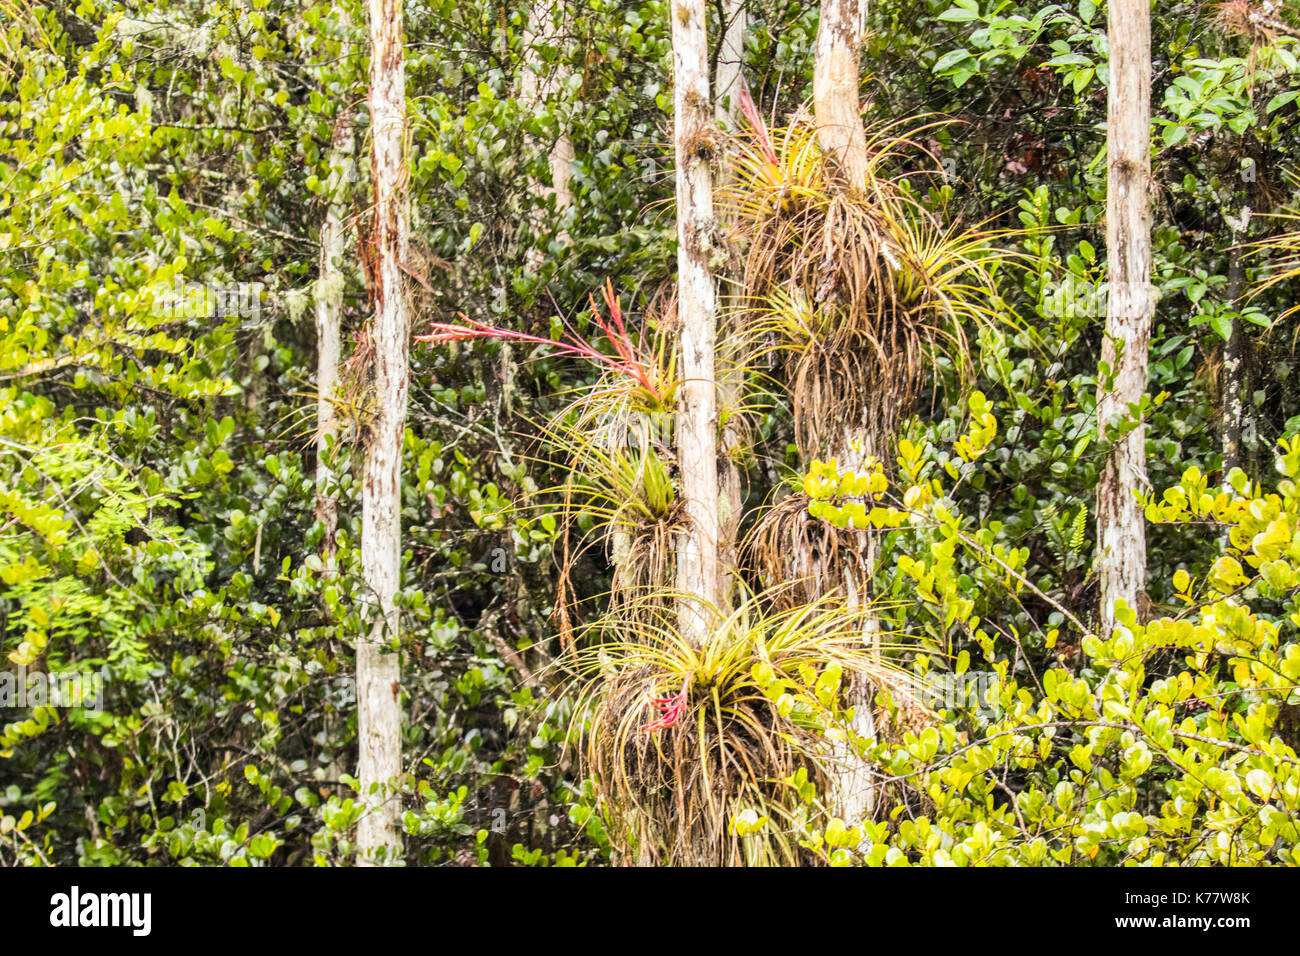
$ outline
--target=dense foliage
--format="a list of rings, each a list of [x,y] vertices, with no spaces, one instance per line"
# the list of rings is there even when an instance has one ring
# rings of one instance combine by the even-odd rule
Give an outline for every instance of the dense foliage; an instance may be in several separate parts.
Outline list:
[[[889,397],[887,439],[868,463],[837,461],[808,440],[784,342],[791,312],[731,303],[744,392],[731,407],[742,438],[726,453],[742,475],[745,542],[774,514],[832,537],[870,530],[875,546],[877,734],[857,740],[840,689],[860,660],[822,605],[805,614],[782,604],[762,560],[745,563],[726,641],[706,659],[674,639],[659,599],[671,585],[659,551],[677,526],[671,441],[674,239],[669,5],[661,0],[572,0],[530,27],[530,2],[406,2],[412,240],[409,292],[421,341],[415,341],[403,466],[402,696],[406,851],[409,864],[571,865],[686,858],[628,822],[633,803],[689,834],[700,818],[673,818],[683,778],[626,765],[621,747],[705,749],[723,768],[757,744],[729,745],[724,721],[760,715],[782,778],[743,789],[726,812],[732,862],[918,864],[1296,863],[1300,831],[1300,416],[1290,234],[1300,102],[1300,26],[1292,9],[1265,20],[1248,0],[1210,6],[1161,0],[1153,6],[1154,274],[1158,290],[1149,394],[1130,414],[1147,426],[1149,597],[1113,635],[1097,634],[1094,495],[1112,433],[1097,433],[1105,265],[1105,7],[964,0],[881,0],[870,5],[862,91],[866,125],[898,146],[880,173],[901,216],[982,232],[961,249],[988,283],[951,290],[955,331]],[[50,6],[0,0],[0,641],[0,859],[30,864],[331,865],[351,862],[358,803],[352,645],[370,627],[360,566],[359,466],[366,413],[366,173],[339,186],[329,147],[344,114],[358,117],[358,156],[366,156],[364,9],[352,0],[83,0]],[[317,516],[314,296],[323,210],[340,195],[350,210],[342,435],[336,448],[339,548],[329,554]],[[751,0],[743,72],[788,176],[810,195],[822,186],[794,155],[811,85],[816,3]],[[715,145],[728,245],[716,262],[725,289],[743,287],[763,241],[734,185],[754,172],[754,122]],[[825,806],[825,778],[841,745],[870,756],[883,790],[874,819],[842,820]],[[100,707],[27,694],[30,676],[99,674]],[[563,135],[573,144],[571,204],[548,192],[551,147]],[[594,438],[615,413],[640,423],[629,457],[610,456]],[[710,684],[713,704],[652,729],[695,679]],[[615,387],[608,363],[539,341],[581,342],[646,374]],[[1224,462],[1227,389],[1243,396],[1241,453]],[[763,295],[794,286],[800,258],[778,248]],[[612,695],[592,678],[621,666],[638,672]],[[525,97],[525,73],[558,80]],[[1227,344],[1243,359],[1225,379]],[[664,699],[640,693],[649,672]]]

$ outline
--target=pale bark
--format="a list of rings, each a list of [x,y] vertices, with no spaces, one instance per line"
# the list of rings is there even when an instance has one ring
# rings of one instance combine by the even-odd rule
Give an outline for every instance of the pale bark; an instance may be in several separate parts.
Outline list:
[[[540,17],[549,13],[536,5],[531,10],[524,36],[525,58],[520,81],[520,101],[526,110],[535,112],[543,107],[549,94],[556,88],[563,89],[569,73],[562,65],[549,72],[546,64],[534,61],[531,54],[536,43],[544,39]],[[542,198],[553,197],[555,214],[559,216],[572,204],[573,196],[571,187],[572,163],[576,155],[568,131],[562,131],[550,149],[548,159],[550,180],[548,184],[536,183],[533,188]],[[540,268],[545,256],[544,250],[534,246],[527,254],[528,267],[531,272]],[[533,216],[535,234],[545,234],[548,226],[546,215],[539,209]],[[568,234],[561,229],[556,239],[563,244],[568,244]],[[529,145],[535,148],[540,146],[530,138]]]
[[[879,802],[879,776],[870,761],[862,758],[854,747],[847,743],[836,750],[838,771],[833,782],[832,803],[838,815],[850,826],[872,818]],[[845,549],[840,573],[847,604],[850,608],[869,607],[873,598],[872,589],[877,560],[877,542],[873,531],[861,531],[861,549],[853,553]],[[849,729],[858,737],[868,740],[875,738],[876,726],[873,700],[876,687],[862,674],[848,674],[847,678],[846,703],[854,710]],[[842,471],[865,472],[875,451],[864,436],[846,439],[837,461]],[[863,616],[863,643],[874,650],[880,643],[879,620],[869,609]]]
[[[863,189],[867,174],[868,162],[865,132],[862,122],[859,94],[860,84],[860,56],[863,43],[866,0],[823,0],[815,49],[814,84],[814,112],[819,143],[825,156],[842,171],[851,189]]]
[[[705,6],[703,0],[674,0],[671,13],[674,68],[674,113],[678,258],[678,315],[683,378],[677,424],[678,454],[682,499],[687,525],[679,539],[677,567],[680,624],[685,638],[702,647],[708,639],[713,610],[720,604],[718,589],[719,494],[716,383],[715,379],[716,293],[710,265],[715,233],[710,157],[715,146],[710,104]]]
[[[743,485],[740,462],[743,452],[744,437],[739,419],[744,387],[742,368],[745,360],[741,335],[733,335],[727,316],[743,310],[721,306],[719,322],[724,326],[718,355],[723,359],[718,373],[720,411],[724,420],[721,437],[722,461],[720,480],[719,593],[726,601],[734,587],[738,562],[738,537],[743,508]],[[717,57],[713,90],[717,122],[723,129],[735,131],[740,127],[740,94],[744,84],[742,69],[744,41],[748,23],[745,0],[722,0],[723,35]],[[739,288],[741,276],[733,274],[731,284],[724,280],[723,287]],[[725,181],[725,164],[718,174]],[[727,348],[728,337],[735,344]],[[734,264],[731,273],[740,272]]]
[[[1107,220],[1108,284],[1106,333],[1101,360],[1109,368],[1111,388],[1098,390],[1098,431],[1130,414],[1129,407],[1140,400],[1147,389],[1149,340],[1153,305],[1150,289],[1151,253],[1149,188],[1151,175],[1150,122],[1150,92],[1151,74],[1149,4],[1144,0],[1112,0],[1109,8],[1110,66],[1107,145],[1108,155]],[[1121,599],[1141,614],[1145,612],[1146,554],[1144,512],[1135,495],[1148,489],[1145,456],[1145,426],[1139,425],[1112,446],[1098,488],[1097,514],[1101,633],[1108,638],[1116,624],[1114,603]]]
[[[358,824],[358,863],[402,863],[400,797],[392,791],[401,773],[400,656],[390,648],[397,644],[399,617],[393,601],[400,584],[400,466],[407,403],[410,318],[404,294],[401,263],[405,262],[410,218],[406,197],[405,98],[401,0],[369,0],[371,62],[369,101],[372,128],[373,232],[377,262],[373,293],[373,314],[375,412],[368,429],[363,485],[362,565],[365,582],[378,605],[374,627],[357,645],[357,694],[360,779],[363,803],[369,808]]]
[[[743,480],[740,463],[745,438],[735,419],[742,397],[743,383],[738,373],[727,371],[718,375],[718,397],[731,417],[723,427],[721,436],[722,456],[719,493],[718,594],[724,605],[729,602],[736,580],[739,561],[739,530],[743,512]]]
[[[320,231],[319,266],[315,292],[315,317],[318,353],[317,376],[316,485],[315,514],[324,527],[323,550],[328,559],[335,555],[338,522],[337,494],[328,489],[333,475],[331,456],[337,454],[337,446],[331,451],[338,437],[337,391],[341,356],[341,334],[345,281],[347,186],[354,178],[354,121],[348,105],[337,121],[328,158],[331,173],[329,183],[329,202]]]
[[[717,58],[714,88],[717,121],[725,129],[734,130],[739,127],[739,97],[742,86],[742,71],[744,42],[747,26],[746,0],[722,0],[723,34]]]
[[[814,119],[823,153],[845,179],[850,192],[862,189],[867,178],[868,156],[859,100],[860,64],[867,0],[823,0],[815,51],[814,74]],[[874,815],[879,788],[875,769],[848,744],[837,749],[838,770],[829,796],[836,813],[851,825]],[[815,579],[820,593],[841,589],[851,607],[866,607],[872,599],[871,582],[875,569],[875,542],[865,531],[861,549],[857,554],[843,553],[843,565],[835,578],[826,570]],[[876,734],[873,707],[874,688],[863,675],[850,674],[845,702],[855,710],[851,729],[859,736],[870,739]],[[839,469],[861,471],[875,452],[862,430],[848,425],[836,450]],[[864,615],[863,642],[870,648],[879,643],[879,625],[873,613]]]
[[[1223,364],[1221,373],[1222,435],[1223,471],[1226,485],[1227,474],[1234,468],[1242,467],[1243,460],[1242,449],[1243,426],[1245,415],[1243,369],[1244,347],[1244,330],[1239,322],[1235,321],[1223,349]],[[1242,250],[1238,247],[1244,241],[1252,213],[1250,206],[1242,206],[1238,218],[1226,216],[1231,232],[1231,246],[1228,251],[1228,304],[1232,310],[1239,309],[1243,282]]]
[[[350,185],[355,179],[355,118],[351,102],[345,104],[336,122],[327,159],[330,171],[327,187],[328,203],[320,231],[318,276],[315,288],[315,319],[317,342],[317,403],[315,516],[323,528],[322,548],[326,561],[325,575],[334,574],[334,559],[337,553],[338,503],[334,474],[340,451],[337,445],[339,430],[337,395],[340,373],[347,234],[346,224]],[[343,36],[339,56],[346,57],[352,49],[352,22],[345,7],[338,12]],[[336,752],[334,758],[324,770],[324,780],[338,781],[344,771],[341,752]],[[325,718],[327,733],[332,733],[345,716],[331,712]]]

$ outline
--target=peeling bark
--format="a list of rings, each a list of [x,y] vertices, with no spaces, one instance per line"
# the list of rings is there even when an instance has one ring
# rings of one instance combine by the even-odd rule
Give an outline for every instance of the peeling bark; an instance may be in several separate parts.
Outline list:
[[[371,55],[369,103],[372,127],[373,233],[377,259],[373,291],[374,384],[376,410],[368,430],[363,482],[362,564],[365,582],[378,605],[373,629],[357,645],[357,700],[361,799],[368,809],[357,825],[358,863],[401,864],[403,842],[399,822],[401,797],[392,791],[401,773],[400,655],[392,649],[398,642],[399,616],[393,602],[400,584],[400,465],[407,403],[410,320],[404,294],[401,263],[405,261],[410,219],[406,198],[405,97],[401,0],[368,0]]]
[[[687,523],[678,547],[677,574],[680,624],[684,636],[698,647],[707,643],[713,611],[720,603],[718,586],[719,498],[716,382],[715,378],[716,292],[710,266],[715,230],[710,162],[715,142],[710,106],[705,8],[703,0],[674,0],[671,17],[674,67],[674,111],[678,261],[678,315],[683,378],[677,424],[677,437],[682,497]]]
[[[1102,383],[1098,398],[1098,432],[1129,414],[1129,406],[1140,401],[1147,389],[1149,340],[1153,305],[1150,289],[1151,253],[1149,186],[1151,177],[1150,118],[1151,69],[1149,7],[1145,0],[1111,0],[1108,29],[1111,54],[1107,146],[1108,151],[1107,226],[1108,277],[1107,322],[1101,360],[1110,369],[1112,381]],[[1145,517],[1135,495],[1148,489],[1145,456],[1145,426],[1139,425],[1112,446],[1097,492],[1098,566],[1101,602],[1101,634],[1109,637],[1116,624],[1114,604],[1121,599],[1140,613],[1145,612],[1146,558]]]

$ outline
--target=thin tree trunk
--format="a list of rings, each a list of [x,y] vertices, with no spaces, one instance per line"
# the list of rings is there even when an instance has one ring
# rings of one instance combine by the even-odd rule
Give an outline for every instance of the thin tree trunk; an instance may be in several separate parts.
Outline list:
[[[331,171],[330,200],[320,232],[319,269],[315,292],[315,315],[318,352],[317,385],[316,478],[315,516],[324,528],[323,548],[327,559],[335,555],[338,522],[337,494],[330,488],[333,472],[331,457],[337,454],[338,420],[336,400],[341,354],[341,331],[345,284],[344,264],[346,248],[347,185],[354,179],[354,123],[350,104],[337,120],[328,161]]]
[[[719,373],[718,386],[720,400],[729,417],[722,429],[722,456],[719,497],[718,594],[724,603],[729,603],[736,579],[739,554],[738,535],[743,512],[743,478],[740,465],[744,442],[743,432],[736,422],[743,393],[743,383],[740,373],[732,368]]]
[[[841,817],[850,825],[873,818],[879,801],[879,778],[870,760],[862,758],[852,746],[846,745],[838,750],[839,771],[834,781],[833,804]],[[861,531],[861,549],[852,554],[846,548],[843,560],[846,565],[840,569],[847,606],[868,609],[873,598],[873,582],[877,560],[877,543],[874,531]],[[847,674],[846,701],[854,710],[850,728],[856,736],[869,740],[875,737],[874,686],[862,674]],[[868,459],[876,454],[866,437],[858,436],[857,440],[847,439],[837,461],[842,471],[866,472]],[[872,610],[863,610],[863,643],[869,648],[876,649],[880,641],[879,621]]]
[[[345,105],[336,122],[327,162],[331,170],[328,186],[329,201],[320,232],[319,265],[315,293],[315,317],[318,353],[317,374],[316,486],[315,516],[323,528],[322,546],[326,562],[325,575],[334,573],[333,560],[337,554],[338,500],[334,476],[340,450],[337,445],[339,418],[336,397],[340,371],[343,305],[345,288],[346,224],[350,184],[355,180],[355,118],[351,101]],[[339,56],[346,57],[351,50],[352,22],[345,8],[339,14],[343,38]],[[330,763],[323,771],[327,781],[339,781],[344,770],[342,751],[336,751]],[[340,722],[346,722],[346,715],[331,711],[324,716],[327,733],[333,740]]]
[[[816,44],[814,70],[814,117],[823,154],[844,177],[851,193],[865,185],[868,163],[865,130],[862,123],[859,94],[860,62],[867,0],[823,0]],[[878,799],[878,784],[870,762],[860,757],[854,748],[846,744],[837,751],[839,770],[833,784],[832,803],[839,815],[851,825],[873,816]],[[825,593],[841,588],[850,607],[865,607],[871,602],[871,582],[875,568],[875,546],[869,532],[863,532],[862,552],[846,556],[837,581],[824,574],[819,590]],[[848,675],[847,702],[854,710],[852,729],[857,735],[869,739],[875,736],[875,721],[872,709],[873,685],[859,674]],[[877,452],[859,428],[847,427],[835,452],[840,470],[865,471],[866,459]],[[864,616],[863,639],[869,648],[879,643],[879,625],[873,613]]]
[[[728,599],[734,587],[738,562],[738,534],[743,511],[743,483],[740,464],[743,453],[744,435],[739,423],[744,390],[745,339],[733,325],[734,317],[740,312],[731,296],[724,296],[725,305],[720,308],[719,323],[723,328],[718,354],[722,364],[717,373],[722,424],[722,460],[720,482],[719,594]],[[739,128],[740,94],[745,82],[742,73],[744,42],[747,26],[746,0],[722,0],[723,36],[717,58],[714,87],[715,113],[720,128],[733,131]],[[738,259],[732,258],[722,287],[740,289],[742,277]]]
[[[530,12],[524,37],[525,57],[520,83],[520,101],[527,111],[535,112],[543,106],[550,91],[557,86],[562,87],[569,74],[566,68],[559,66],[543,77],[543,72],[552,69],[542,62],[535,62],[531,55],[533,46],[543,38],[539,15],[549,15],[549,9],[534,6]],[[558,218],[572,203],[571,165],[575,157],[574,147],[566,131],[562,131],[549,152],[550,184],[536,184],[536,191],[543,196],[553,196],[555,213]],[[529,270],[535,271],[541,266],[546,253],[539,247],[533,247],[527,257]],[[547,216],[539,210],[534,216],[535,231],[538,235],[547,231]],[[562,244],[568,244],[567,234],[561,231],[557,237]],[[538,146],[530,138],[530,145]]]
[[[861,189],[865,182],[868,164],[865,131],[862,124],[859,93],[860,85],[860,59],[867,8],[865,0],[823,0],[815,49],[814,85],[814,113],[818,129],[818,139],[823,152],[842,172],[853,190]]]
[[[399,619],[394,603],[400,577],[400,468],[407,402],[410,320],[404,294],[401,265],[405,260],[409,226],[406,192],[405,99],[402,0],[369,0],[371,61],[369,103],[372,127],[373,232],[377,262],[373,296],[374,382],[376,411],[369,428],[363,483],[362,563],[365,581],[379,606],[372,632],[357,643],[357,691],[360,781],[363,802],[369,809],[358,824],[358,863],[401,863],[400,797],[393,789],[401,772],[400,668],[397,651]]]
[[[1243,369],[1244,349],[1244,330],[1235,319],[1224,347],[1221,385],[1222,405],[1222,436],[1223,468],[1225,481],[1232,469],[1242,467],[1243,459],[1242,451],[1243,423],[1245,416]],[[1234,311],[1239,308],[1243,282],[1243,267],[1240,244],[1245,238],[1252,213],[1250,206],[1242,206],[1239,220],[1228,216],[1232,244],[1228,250],[1228,304]]]
[[[706,21],[704,0],[674,0],[671,13],[674,68],[674,115],[678,258],[678,314],[683,377],[677,425],[678,457],[683,505],[688,526],[680,536],[677,567],[680,625],[685,638],[702,647],[708,639],[713,608],[719,605],[718,574],[719,509],[717,393],[715,376],[716,294],[710,264],[716,229],[714,217],[710,161],[714,147],[709,89]]]
[[[1112,0],[1109,8],[1110,82],[1108,101],[1108,183],[1107,194],[1108,310],[1102,361],[1112,376],[1108,390],[1104,382],[1098,398],[1098,431],[1129,415],[1129,406],[1140,401],[1147,388],[1152,298],[1150,294],[1151,248],[1149,196],[1150,176],[1150,88],[1151,74],[1149,4],[1144,0]],[[1108,637],[1116,626],[1115,602],[1122,599],[1140,614],[1145,614],[1146,554],[1144,512],[1134,495],[1148,488],[1145,458],[1145,426],[1139,425],[1113,445],[1097,490],[1098,562],[1101,603],[1101,633]]]
[[[748,24],[746,5],[746,0],[722,0],[723,34],[717,59],[714,88],[717,120],[724,129],[733,130],[738,129],[739,97],[743,82],[742,73],[744,42]]]

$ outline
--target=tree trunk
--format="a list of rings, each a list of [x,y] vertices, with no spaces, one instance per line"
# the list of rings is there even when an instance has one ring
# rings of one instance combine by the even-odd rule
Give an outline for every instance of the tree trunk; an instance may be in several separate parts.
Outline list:
[[[1150,87],[1151,75],[1149,5],[1145,0],[1112,0],[1109,10],[1110,68],[1108,123],[1107,251],[1109,284],[1106,333],[1101,362],[1109,368],[1110,382],[1102,381],[1098,402],[1099,433],[1117,419],[1129,416],[1129,406],[1140,401],[1146,390],[1152,301],[1150,293],[1151,247],[1149,196],[1150,174]],[[1097,522],[1102,635],[1108,637],[1116,625],[1115,602],[1121,599],[1140,613],[1145,613],[1146,553],[1144,513],[1134,494],[1146,490],[1145,427],[1140,424],[1112,446],[1098,489]]]
[[[738,129],[739,95],[743,85],[742,74],[744,43],[747,26],[746,0],[722,0],[723,34],[716,65],[714,89],[717,122],[727,130]]]
[[[724,295],[718,322],[722,328],[722,337],[717,354],[722,364],[717,373],[720,406],[722,457],[720,481],[719,576],[719,594],[728,599],[734,587],[738,562],[738,534],[743,511],[743,483],[740,465],[744,450],[744,435],[740,422],[745,383],[743,369],[746,359],[744,337],[734,324],[743,312],[743,302],[733,295]],[[742,74],[744,39],[747,28],[746,0],[722,0],[723,36],[717,58],[714,87],[715,115],[720,128],[733,131],[740,127],[740,94],[745,82]],[[724,289],[739,290],[744,282],[738,258],[733,257],[729,261]],[[726,173],[720,170],[718,175],[725,179]]]
[[[814,87],[814,113],[818,129],[818,140],[824,154],[846,178],[852,190],[861,189],[865,183],[868,161],[865,132],[862,124],[859,94],[860,84],[860,61],[866,11],[866,0],[823,0],[815,49]]]
[[[346,242],[347,185],[354,179],[354,121],[348,105],[335,125],[328,162],[331,169],[329,203],[320,232],[319,269],[315,292],[315,312],[318,353],[317,383],[316,482],[315,516],[324,528],[323,548],[327,559],[335,556],[338,521],[338,497],[331,486],[333,471],[331,457],[337,455],[338,420],[336,394],[339,379],[343,303],[346,283],[344,269]]]
[[[379,605],[372,630],[357,646],[357,693],[360,779],[363,803],[369,808],[358,824],[358,863],[401,864],[400,796],[394,790],[401,772],[400,669],[397,651],[399,619],[394,603],[400,576],[400,468],[407,400],[410,320],[404,294],[401,264],[405,261],[409,226],[406,194],[405,99],[401,0],[368,0],[371,54],[369,104],[372,127],[372,177],[375,192],[372,233],[377,261],[373,291],[373,315],[375,413],[368,429],[363,488],[362,564],[365,582]]]
[[[714,248],[715,227],[710,161],[716,146],[712,128],[704,0],[674,0],[671,13],[674,68],[674,116],[678,258],[678,315],[683,378],[677,424],[678,457],[683,505],[687,526],[679,538],[677,569],[680,625],[684,636],[698,647],[707,643],[713,611],[720,604],[718,586],[719,497],[716,381],[715,377],[716,295],[710,263]]]
[[[531,10],[524,37],[525,57],[520,80],[520,100],[526,111],[535,112],[543,107],[551,90],[556,87],[562,88],[569,74],[561,65],[548,74],[549,67],[543,62],[535,62],[531,55],[533,46],[543,38],[540,16],[549,16],[549,9],[535,5]],[[540,196],[554,196],[555,218],[560,218],[564,210],[571,205],[573,197],[570,185],[572,174],[571,164],[575,157],[574,147],[566,131],[561,133],[549,151],[550,184],[537,184],[535,188]],[[544,249],[535,246],[528,252],[527,261],[530,272],[539,269],[545,257]],[[538,209],[533,218],[536,234],[546,233],[549,222],[555,221]],[[562,243],[567,243],[568,237],[562,230],[557,238]],[[530,146],[539,146],[530,138]]]
[[[1242,449],[1243,423],[1245,417],[1243,363],[1245,347],[1244,330],[1235,318],[1224,346],[1221,375],[1222,433],[1223,472],[1226,486],[1227,475],[1232,469],[1242,467],[1243,461]],[[1228,250],[1228,286],[1227,295],[1229,307],[1235,311],[1240,307],[1243,279],[1242,250],[1237,247],[1245,240],[1252,212],[1250,206],[1242,205],[1238,220],[1226,215],[1231,232],[1232,244]]]
[[[333,132],[328,162],[330,170],[327,193],[329,200],[320,232],[318,277],[315,288],[315,318],[318,353],[317,374],[316,482],[315,517],[323,527],[322,548],[326,563],[325,574],[333,574],[337,550],[338,504],[335,468],[339,461],[337,392],[340,370],[343,308],[345,288],[346,224],[350,187],[355,178],[355,118],[349,101],[340,113]],[[339,56],[345,59],[352,49],[352,23],[345,8],[339,14],[343,38]],[[324,769],[324,780],[339,781],[344,771],[342,751],[336,751],[330,763]],[[346,722],[346,715],[331,711],[324,716],[327,735],[334,740],[339,722]]]
[[[870,761],[862,758],[852,746],[846,745],[838,748],[839,771],[834,781],[832,803],[843,820],[850,826],[873,817],[879,802],[879,777]],[[877,547],[875,531],[859,531],[861,546],[850,553],[846,550],[843,558],[844,566],[839,569],[847,605],[852,608],[867,608],[873,599],[873,580],[876,569]],[[875,738],[874,687],[862,674],[848,674],[846,701],[854,710],[850,728],[856,736],[867,739]],[[859,436],[855,439],[847,438],[837,459],[841,471],[865,472],[868,459],[875,456],[876,451],[865,437]],[[863,618],[863,642],[869,648],[876,649],[880,641],[879,621],[873,611],[865,611]]]
[[[862,188],[866,181],[868,157],[859,99],[860,58],[867,0],[823,0],[815,53],[814,74],[814,116],[822,149],[832,168],[844,176],[850,194]],[[839,768],[830,797],[836,813],[851,825],[874,815],[878,788],[872,766],[847,744],[836,752]],[[869,532],[864,532],[861,553],[844,556],[844,566],[833,576],[828,568],[817,578],[821,594],[841,589],[850,607],[863,607],[871,602],[871,581],[875,568],[875,547]],[[848,675],[847,702],[855,711],[851,729],[861,737],[872,738],[876,731],[872,708],[873,686],[860,675]],[[864,471],[866,459],[877,452],[860,429],[848,426],[835,450],[839,469]],[[870,647],[879,642],[879,623],[871,613],[864,617],[863,640]]]

